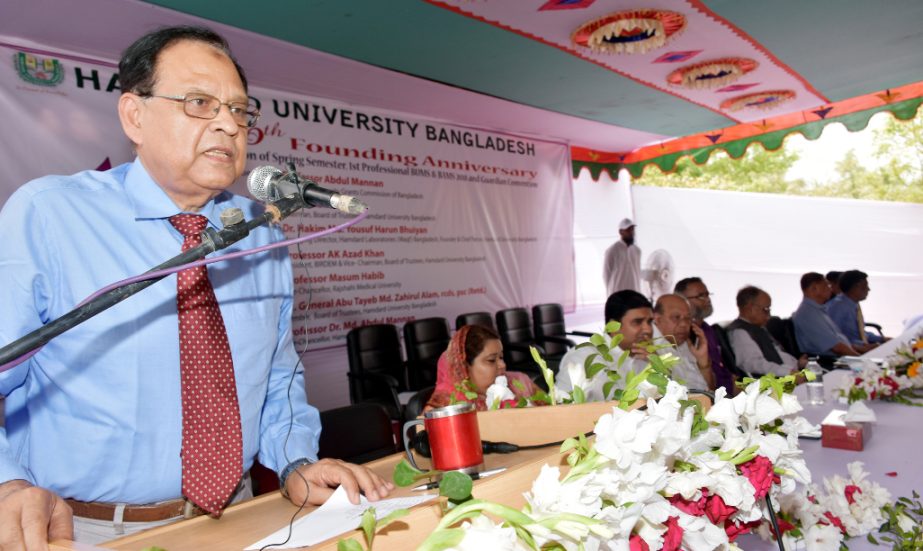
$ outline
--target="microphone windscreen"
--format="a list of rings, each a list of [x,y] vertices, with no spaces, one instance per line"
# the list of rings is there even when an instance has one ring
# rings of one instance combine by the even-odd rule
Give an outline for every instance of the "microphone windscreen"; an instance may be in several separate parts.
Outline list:
[[[250,172],[247,182],[249,193],[256,199],[262,202],[269,202],[271,199],[272,180],[283,173],[276,168],[271,166],[263,166],[257,168]]]

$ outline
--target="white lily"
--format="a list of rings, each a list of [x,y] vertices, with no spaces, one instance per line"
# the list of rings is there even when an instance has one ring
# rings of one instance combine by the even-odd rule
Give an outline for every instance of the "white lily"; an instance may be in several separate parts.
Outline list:
[[[496,524],[484,515],[479,515],[471,520],[464,522],[462,526],[465,534],[462,541],[447,551],[483,551],[487,549],[499,551],[527,551],[527,547],[520,542],[514,528],[506,527]]]
[[[494,383],[489,386],[486,391],[486,402],[489,410],[499,409],[500,405],[503,401],[515,399],[515,395],[509,388],[506,376],[501,375],[496,377]]]
[[[806,528],[804,532],[804,542],[806,551],[839,551],[842,540],[842,535],[839,529],[834,526],[816,524]]]

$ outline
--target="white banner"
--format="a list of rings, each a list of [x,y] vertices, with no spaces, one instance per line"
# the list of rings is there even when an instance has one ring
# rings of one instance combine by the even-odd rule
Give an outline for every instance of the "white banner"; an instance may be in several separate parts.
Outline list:
[[[250,130],[247,168],[293,163],[299,172],[327,188],[358,197],[370,206],[370,217],[347,230],[291,249],[296,282],[294,323],[298,347],[307,335],[310,348],[340,345],[347,330],[368,323],[400,323],[413,319],[440,315],[452,321],[460,313],[558,301],[571,310],[575,301],[572,193],[567,145],[473,129],[305,96],[251,87],[250,93],[263,114],[257,128]],[[134,156],[117,119],[116,104],[119,93],[116,65],[47,51],[42,46],[0,39],[0,116],[4,121],[0,202],[25,181],[49,173],[65,174],[127,162]],[[336,211],[314,208],[285,219],[283,228],[289,237],[325,229],[350,218]],[[236,191],[244,194],[243,181],[236,183]]]

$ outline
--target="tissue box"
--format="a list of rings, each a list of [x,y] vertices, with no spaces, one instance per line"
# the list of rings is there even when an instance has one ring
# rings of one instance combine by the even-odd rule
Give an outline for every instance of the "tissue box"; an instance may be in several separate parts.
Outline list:
[[[863,451],[865,443],[871,438],[872,423],[856,423],[843,421],[847,411],[841,410],[833,410],[824,420],[821,425],[822,436],[821,441],[823,447],[836,448],[857,451]]]

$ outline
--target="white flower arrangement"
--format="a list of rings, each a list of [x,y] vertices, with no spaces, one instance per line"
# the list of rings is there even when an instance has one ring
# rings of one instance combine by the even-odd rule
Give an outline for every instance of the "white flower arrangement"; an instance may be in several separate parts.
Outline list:
[[[892,502],[892,495],[877,483],[867,480],[868,474],[863,468],[862,462],[852,462],[847,466],[848,478],[837,475],[823,481],[823,492],[815,486],[806,486],[780,498],[779,526],[786,549],[796,549],[803,546],[807,549],[838,551],[847,538],[865,536],[876,531],[885,520],[884,507]],[[772,538],[772,534],[768,526],[762,526],[757,533],[764,539]]]
[[[840,387],[834,390],[850,404],[862,400],[882,400],[911,405],[921,406],[923,403],[915,402],[914,398],[922,398],[914,392],[915,384],[908,376],[896,374],[893,370],[873,365],[865,365],[851,377],[845,379]]]
[[[736,548],[733,540],[757,527],[768,518],[764,500],[767,494],[776,499],[811,481],[797,444],[798,429],[811,426],[796,419],[801,405],[782,389],[794,385],[794,377],[779,379],[772,377],[752,382],[734,399],[719,391],[713,408],[705,415],[688,397],[687,388],[670,380],[661,399],[648,398],[646,408],[628,411],[627,401],[597,420],[593,445],[585,439],[570,439],[561,448],[569,453],[570,470],[562,476],[560,468],[545,466],[525,496],[527,504],[521,512],[473,500],[451,510],[421,549],[474,549],[488,537],[497,537],[502,549],[633,550],[655,549],[701,551]],[[500,526],[492,520],[475,520],[484,512],[505,520]],[[461,527],[451,527],[466,518]],[[510,539],[515,533],[518,543]]]

